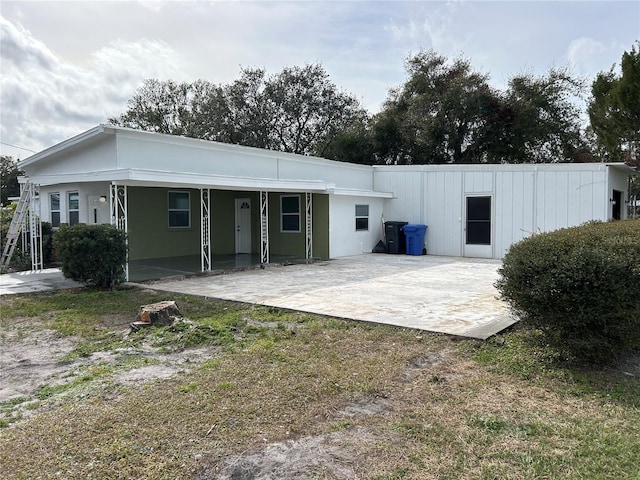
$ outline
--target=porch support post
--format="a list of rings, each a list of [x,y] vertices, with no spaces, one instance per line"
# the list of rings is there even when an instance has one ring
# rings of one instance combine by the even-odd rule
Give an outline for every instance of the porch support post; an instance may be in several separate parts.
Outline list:
[[[39,185],[29,182],[24,186],[30,190],[28,197],[28,216],[30,240],[30,251],[32,262],[32,271],[41,271],[43,267],[42,225],[40,218],[39,205],[36,205],[36,197],[39,201]]]
[[[305,238],[306,242],[305,255],[306,260],[308,261],[312,259],[312,192],[305,192],[306,202],[306,221]]]
[[[211,270],[211,260],[210,211],[210,189],[200,189],[201,195],[201,271],[203,272]]]
[[[260,191],[260,222],[261,228],[260,232],[261,236],[261,264],[264,265],[269,263],[269,236],[268,225],[269,221],[268,204],[268,192],[264,191]]]
[[[110,186],[110,203],[111,225],[120,230],[123,230],[128,236],[128,204],[127,185],[118,185],[113,182]],[[127,257],[125,263],[125,279],[129,281],[128,249],[128,237],[127,240]]]

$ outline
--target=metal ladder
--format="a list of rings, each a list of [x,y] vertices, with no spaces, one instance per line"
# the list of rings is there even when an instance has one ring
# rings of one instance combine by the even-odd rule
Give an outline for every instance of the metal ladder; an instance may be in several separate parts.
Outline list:
[[[16,244],[22,230],[23,233],[23,248],[25,248],[26,233],[27,221],[28,217],[28,230],[30,234],[30,251],[33,271],[41,270],[43,266],[42,243],[42,228],[38,213],[34,211],[33,204],[39,190],[37,186],[28,181],[21,185],[21,194],[8,231],[5,244],[0,262],[0,269],[6,270],[8,267],[14,252]]]

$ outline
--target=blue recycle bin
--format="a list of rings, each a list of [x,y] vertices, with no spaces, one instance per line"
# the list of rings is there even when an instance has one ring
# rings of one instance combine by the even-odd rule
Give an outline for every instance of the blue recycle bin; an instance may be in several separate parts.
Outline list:
[[[422,255],[423,252],[425,235],[427,229],[427,225],[417,224],[406,224],[403,228],[406,240],[406,255]]]

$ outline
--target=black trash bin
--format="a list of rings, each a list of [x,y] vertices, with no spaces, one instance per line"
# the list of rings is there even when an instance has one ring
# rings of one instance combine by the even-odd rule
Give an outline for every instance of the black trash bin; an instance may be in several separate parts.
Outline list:
[[[395,221],[388,221],[384,223],[385,229],[385,236],[387,247],[387,253],[394,254],[406,254],[406,241],[403,227],[409,222]]]

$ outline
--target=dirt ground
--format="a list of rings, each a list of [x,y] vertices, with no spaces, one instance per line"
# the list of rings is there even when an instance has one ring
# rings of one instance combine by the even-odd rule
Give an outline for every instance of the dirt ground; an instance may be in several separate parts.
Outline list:
[[[171,378],[216,356],[218,352],[215,348],[194,348],[172,353],[165,353],[149,347],[133,352],[118,350],[96,353],[69,361],[64,359],[79,342],[78,338],[61,336],[57,332],[44,328],[34,318],[12,319],[11,324],[4,323],[2,330],[2,351],[0,361],[0,402],[8,403],[17,398],[23,401],[16,407],[22,419],[59,406],[61,402],[54,397],[34,408],[29,407],[30,402],[38,402],[37,392],[44,386],[54,387],[72,381],[92,366],[101,365],[114,366],[114,372],[108,379],[109,385],[140,386],[153,381]],[[264,448],[213,461],[210,469],[206,466],[197,479],[261,480],[276,479],[288,480],[320,478],[355,479],[357,467],[375,447],[375,436],[364,427],[356,427],[322,435],[312,436],[276,443],[265,442]],[[335,413],[335,420],[347,420],[392,411],[392,402],[387,399],[375,397],[360,400]],[[440,358],[420,358],[412,359],[403,375],[408,381],[413,371],[439,363]],[[117,367],[123,354],[146,358],[150,364],[133,368]],[[122,318],[105,318],[105,327],[115,327],[119,335],[126,335],[129,325]]]

